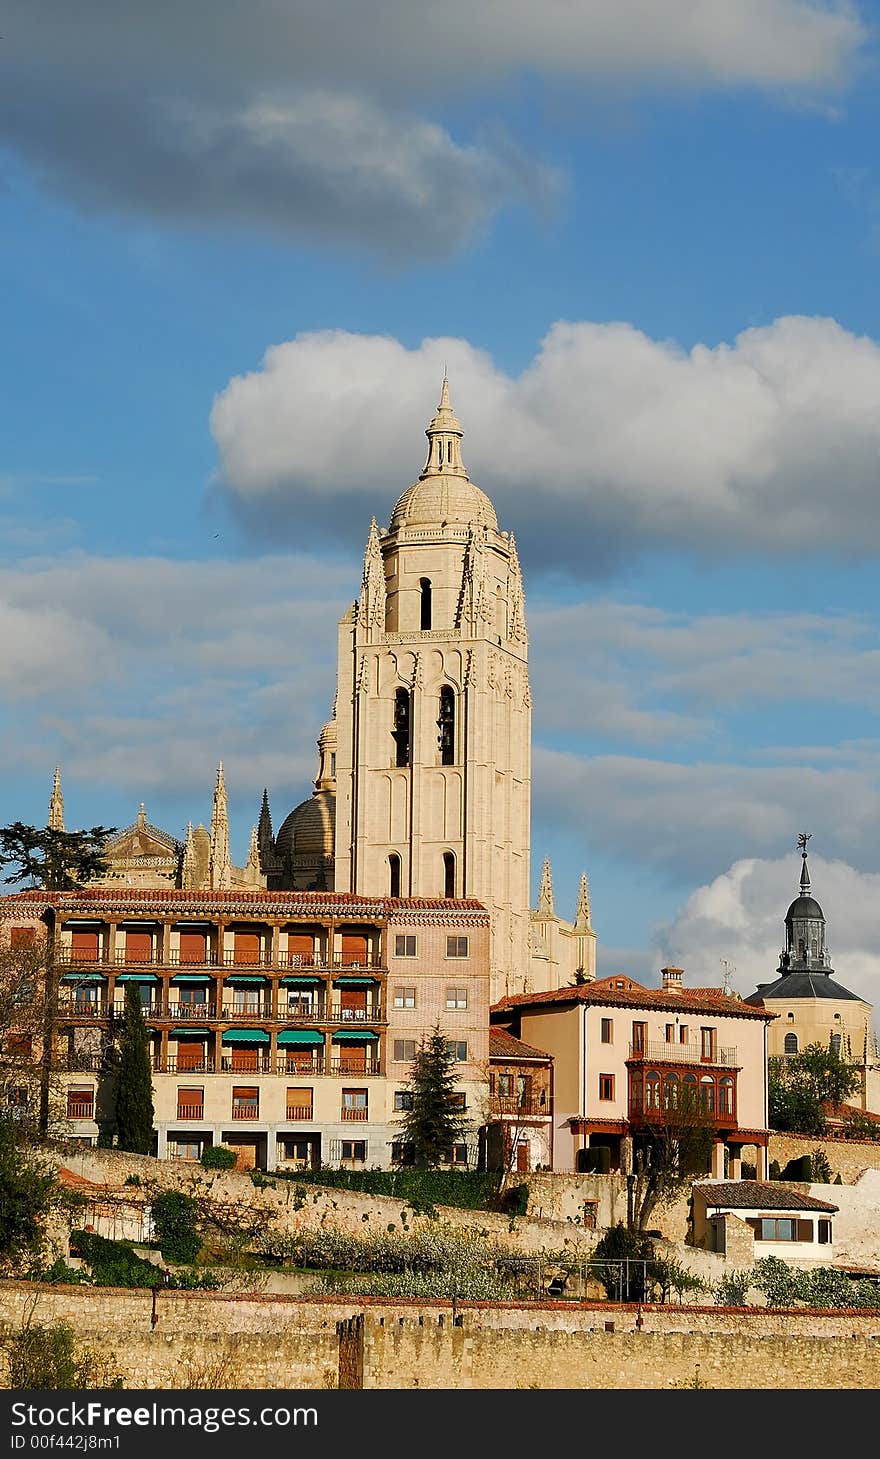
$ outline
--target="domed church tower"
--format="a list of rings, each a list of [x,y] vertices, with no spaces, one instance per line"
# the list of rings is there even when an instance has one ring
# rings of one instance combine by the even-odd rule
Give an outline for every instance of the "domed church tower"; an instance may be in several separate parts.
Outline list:
[[[340,622],[337,693],[337,795],[335,841],[335,890],[403,896],[477,898],[492,912],[492,997],[525,989],[529,962],[529,850],[531,705],[522,578],[513,535],[500,529],[491,500],[469,479],[461,455],[462,428],[451,407],[448,384],[444,378],[438,410],[427,428],[428,453],[419,479],[398,498],[387,533],[373,519],[366,548],[360,597]]]

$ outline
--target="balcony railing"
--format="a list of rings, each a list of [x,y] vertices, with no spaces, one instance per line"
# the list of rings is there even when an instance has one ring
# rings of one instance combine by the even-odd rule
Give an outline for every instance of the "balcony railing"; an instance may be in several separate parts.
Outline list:
[[[108,1006],[106,1001],[99,998],[91,999],[76,998],[62,993],[58,997],[57,1009],[59,1014],[68,1017],[99,1018],[108,1016]]]
[[[93,1119],[94,1107],[92,1101],[69,1101],[67,1108],[67,1117],[73,1119]]]
[[[355,1107],[343,1106],[341,1109],[341,1120],[344,1122],[364,1122],[369,1120],[369,1110],[365,1107]]]
[[[177,1107],[177,1120],[202,1120],[204,1117],[204,1107],[202,1103],[196,1104],[185,1104],[179,1103]]]
[[[214,1059],[206,1058],[194,1064],[189,1062],[181,1064],[177,1056],[170,1056],[163,1062],[156,1057],[152,1066],[154,1073],[186,1074],[199,1074],[215,1072]]]
[[[289,1121],[312,1121],[313,1117],[313,1111],[311,1103],[307,1105],[297,1104],[288,1104],[286,1110],[286,1119]]]
[[[538,1100],[532,1099],[521,1102],[512,1097],[493,1096],[490,1100],[490,1113],[497,1116],[521,1116],[532,1117],[545,1116],[549,1118],[551,1111],[548,1103],[541,1104]]]
[[[195,969],[273,969],[286,972],[295,972],[300,969],[330,972],[341,970],[361,971],[383,969],[381,954],[370,951],[357,957],[339,952],[314,954],[263,951],[251,956],[226,948],[221,955],[214,948],[206,948],[203,954],[186,953],[182,958],[178,949],[170,950],[166,957],[158,949],[145,957],[126,955],[125,949],[117,949],[112,956],[105,947],[90,952],[56,944],[54,955],[55,965],[70,967],[88,967],[103,966],[108,968]]]
[[[189,1064],[181,1065],[175,1055],[169,1055],[163,1062],[158,1055],[153,1059],[152,1070],[154,1074],[188,1075],[205,1074],[226,1076],[255,1074],[307,1078],[331,1076],[361,1078],[382,1076],[383,1070],[380,1061],[366,1061],[356,1066],[333,1060],[328,1064],[322,1058],[309,1063],[304,1058],[277,1058],[274,1064],[268,1056],[261,1056],[246,1068],[233,1067],[232,1060],[225,1056],[221,1058],[219,1065],[213,1057],[207,1057],[195,1065]],[[56,1067],[63,1071],[64,1065],[60,1062]]]
[[[703,1050],[701,1044],[696,1042],[690,1043],[654,1041],[649,1041],[642,1045],[629,1045],[628,1059],[677,1064],[707,1064],[729,1066],[737,1066],[737,1047],[715,1048],[711,1055]]]
[[[259,1105],[258,1101],[252,1101],[233,1104],[231,1114],[233,1120],[255,1120],[259,1118]]]

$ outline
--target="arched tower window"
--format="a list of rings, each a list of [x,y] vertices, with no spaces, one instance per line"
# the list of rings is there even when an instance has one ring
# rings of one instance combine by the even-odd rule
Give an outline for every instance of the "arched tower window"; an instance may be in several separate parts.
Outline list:
[[[444,898],[455,898],[455,858],[452,852],[448,851],[443,853],[444,877]]]
[[[420,629],[425,631],[432,629],[432,588],[431,581],[423,577],[420,581],[421,598],[420,603]]]
[[[794,1055],[798,1053],[798,1036],[795,1032],[790,1032],[785,1035],[784,1044],[784,1053],[787,1055]]]
[[[393,738],[396,744],[396,752],[395,763],[397,767],[406,767],[410,762],[411,721],[410,706],[410,695],[408,690],[404,688],[398,688],[395,697]]]
[[[389,893],[391,897],[400,897],[401,893],[401,861],[399,855],[392,853],[389,857],[389,880],[390,882]]]
[[[830,1037],[830,1048],[832,1053],[839,1056],[841,1052],[841,1034],[837,1033],[833,1033]]]
[[[446,685],[441,688],[440,695],[440,711],[437,723],[440,731],[438,739],[441,755],[441,765],[452,765],[455,761],[455,693],[451,686]]]

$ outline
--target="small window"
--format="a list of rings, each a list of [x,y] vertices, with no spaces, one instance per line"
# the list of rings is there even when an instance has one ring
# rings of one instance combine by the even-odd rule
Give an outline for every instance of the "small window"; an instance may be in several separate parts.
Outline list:
[[[256,1119],[259,1114],[259,1087],[241,1087],[233,1087],[232,1094],[232,1119]]]
[[[445,685],[440,692],[440,705],[438,723],[439,732],[438,741],[442,766],[455,764],[455,693],[451,686]]]
[[[410,1142],[402,1141],[393,1141],[391,1145],[391,1157],[392,1163],[399,1165],[411,1165],[415,1164],[416,1151],[415,1145]]]
[[[689,1027],[685,1024],[681,1024],[679,1031],[679,1042],[686,1045],[689,1041]]]
[[[824,1218],[819,1218],[817,1225],[817,1239],[820,1244],[827,1244],[831,1242],[831,1221]]]
[[[22,1086],[12,1086],[8,1092],[8,1102],[10,1107],[14,1109],[22,1110],[27,1107],[29,1100],[29,1092],[27,1088]]]
[[[342,1162],[349,1162],[363,1164],[366,1160],[367,1145],[365,1141],[341,1140],[341,1157]]]
[[[447,1050],[451,1058],[458,1062],[466,1062],[468,1057],[468,1046],[466,1041],[447,1040],[446,1044]]]
[[[701,1060],[714,1063],[716,1054],[716,1031],[714,1027],[702,1027],[700,1031],[701,1035]]]
[[[668,1022],[665,1026],[665,1040],[668,1044],[674,1041],[674,1025]]]
[[[415,934],[399,934],[395,936],[395,957],[403,957],[412,958],[416,956],[417,940]]]
[[[790,1032],[785,1035],[784,1042],[784,1053],[787,1055],[796,1055],[798,1052],[798,1036],[795,1032]]]
[[[177,1094],[177,1120],[183,1120],[194,1119],[199,1120],[203,1119],[204,1102],[204,1092],[202,1087],[178,1087]]]
[[[509,1098],[512,1093],[512,1080],[513,1076],[509,1073],[498,1073],[498,1096],[504,1098]]]
[[[365,1114],[368,1106],[368,1090],[352,1088],[342,1090],[342,1111],[357,1111]]]
[[[94,1114],[94,1087],[69,1087],[67,1094],[67,1117],[75,1119],[92,1119]]]
[[[197,1161],[201,1158],[203,1142],[198,1139],[177,1138],[168,1142],[171,1147],[176,1158],[186,1160]]]
[[[407,1111],[413,1109],[413,1095],[411,1091],[407,1090],[399,1090],[394,1092],[394,1102],[393,1106],[395,1111]]]
[[[393,999],[393,1007],[396,1009],[414,1009],[416,1005],[416,991],[415,986],[403,985],[399,985],[394,988]]]
[[[796,1240],[796,1221],[790,1218],[761,1218],[761,1228],[760,1239],[766,1241],[786,1241],[790,1242]]]
[[[837,1033],[833,1033],[830,1038],[830,1048],[832,1053],[839,1056],[841,1051],[841,1034]]]
[[[600,1101],[610,1101],[614,1099],[614,1074],[600,1073],[598,1077],[599,1079],[599,1097]]]
[[[632,1050],[634,1054],[644,1054],[646,1048],[647,1038],[647,1023],[635,1021],[632,1024]]]
[[[432,627],[432,590],[431,581],[424,577],[420,581],[420,631],[429,631]]]
[[[393,738],[395,742],[395,766],[404,768],[410,764],[410,742],[411,728],[410,705],[410,695],[408,690],[404,688],[397,688],[395,697]]]
[[[604,1044],[613,1044],[613,1019],[604,1016],[601,1020],[601,1042]]]
[[[455,897],[455,858],[452,852],[448,851],[443,853],[444,879],[444,898],[450,899]]]
[[[395,1039],[393,1042],[393,1060],[397,1062],[411,1062],[416,1057],[416,1041],[413,1039]]]
[[[392,853],[389,857],[389,895],[394,898],[399,898],[401,894],[401,865],[400,858],[396,853]]]
[[[446,958],[467,958],[469,955],[469,940],[467,936],[447,936],[446,943]]]
[[[453,1091],[449,1096],[449,1106],[457,1111],[465,1111],[467,1108],[467,1101],[466,1092],[462,1091]]]
[[[467,1145],[463,1143],[453,1145],[446,1153],[445,1157],[448,1163],[456,1165],[462,1165],[466,1166],[468,1160]]]
[[[447,1009],[467,1009],[468,1005],[468,993],[466,987],[447,987],[446,992],[446,1005]]]

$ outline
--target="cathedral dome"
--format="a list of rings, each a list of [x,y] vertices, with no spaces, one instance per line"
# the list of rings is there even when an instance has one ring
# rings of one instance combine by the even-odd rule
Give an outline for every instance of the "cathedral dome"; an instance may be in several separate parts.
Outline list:
[[[332,857],[334,849],[335,813],[335,794],[328,790],[320,790],[293,810],[281,825],[276,840],[276,851],[280,857],[291,860],[298,856]]]
[[[404,526],[453,524],[457,525],[480,524],[498,531],[497,515],[489,497],[467,477],[436,474],[421,478],[403,493],[396,504],[392,514],[389,531],[393,532]]]
[[[824,914],[820,904],[810,895],[799,895],[792,903],[787,911],[785,921],[789,922],[796,919],[815,919],[824,920]]]

